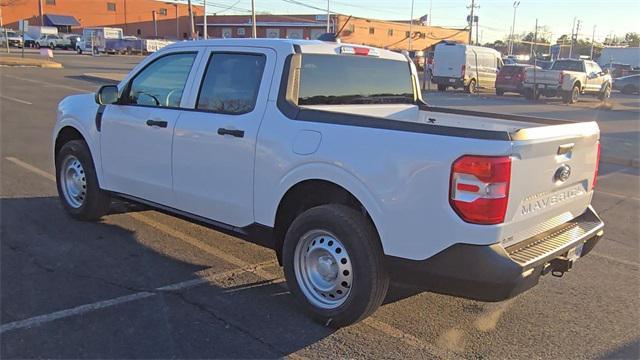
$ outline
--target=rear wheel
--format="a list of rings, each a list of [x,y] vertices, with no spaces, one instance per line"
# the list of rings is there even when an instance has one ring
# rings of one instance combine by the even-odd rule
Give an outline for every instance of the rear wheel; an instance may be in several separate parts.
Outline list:
[[[496,95],[499,96],[503,96],[505,92],[503,89],[500,89],[496,88]]]
[[[447,90],[447,86],[445,85],[441,85],[439,84],[437,85],[438,91],[445,92]]]
[[[36,42],[35,45],[35,46],[38,50],[41,46],[40,44]]]
[[[533,100],[534,98],[533,94],[533,90],[529,88],[526,88],[522,90],[522,95],[528,100]]]
[[[562,92],[562,99],[564,103],[569,104],[573,104],[578,101],[580,91],[578,85],[576,85],[571,89],[573,90],[569,91]]]
[[[353,324],[367,317],[377,309],[384,299],[388,288],[389,276],[384,265],[383,252],[376,232],[372,224],[362,213],[344,205],[329,204],[312,208],[299,215],[291,225],[286,234],[283,249],[284,272],[290,290],[310,315],[316,320],[326,326],[338,327]]]
[[[86,143],[81,140],[72,140],[63,145],[56,157],[56,180],[59,197],[65,210],[75,219],[88,221],[97,220],[109,211],[110,197],[108,193],[100,189],[90,151]]]

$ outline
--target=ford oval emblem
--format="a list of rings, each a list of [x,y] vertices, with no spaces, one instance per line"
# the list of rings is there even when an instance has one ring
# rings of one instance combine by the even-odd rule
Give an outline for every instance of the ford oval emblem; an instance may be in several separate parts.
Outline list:
[[[554,180],[558,182],[565,182],[570,177],[571,173],[571,167],[566,164],[561,165],[556,171],[554,175]]]

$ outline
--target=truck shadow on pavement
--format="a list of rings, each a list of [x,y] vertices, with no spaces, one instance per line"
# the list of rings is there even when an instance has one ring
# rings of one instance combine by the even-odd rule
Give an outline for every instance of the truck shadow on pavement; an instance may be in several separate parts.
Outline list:
[[[138,357],[221,358],[272,358],[285,356],[317,342],[334,331],[318,325],[304,315],[281,282],[264,280],[249,272],[239,271],[211,282],[177,290],[158,291],[159,287],[200,278],[198,272],[221,273],[236,267],[139,225],[123,214],[125,209],[140,210],[141,208],[124,204],[115,205],[115,214],[98,223],[86,223],[73,220],[65,214],[56,197],[0,198],[0,208],[2,212],[0,255],[2,292],[0,296],[2,325],[142,292],[153,293],[147,297],[52,320],[44,319],[28,326],[11,329],[2,333],[1,358],[54,357],[74,358],[87,357],[102,357],[129,358]]]

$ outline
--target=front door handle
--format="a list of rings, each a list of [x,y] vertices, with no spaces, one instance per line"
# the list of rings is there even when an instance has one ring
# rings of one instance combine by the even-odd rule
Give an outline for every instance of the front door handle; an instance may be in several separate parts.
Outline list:
[[[232,136],[241,138],[244,137],[244,132],[243,130],[229,129],[223,128],[219,128],[216,132],[220,135],[230,135]]]
[[[146,125],[151,126],[155,126],[163,128],[166,128],[168,124],[168,122],[167,121],[159,120],[151,120],[151,119],[146,121]]]

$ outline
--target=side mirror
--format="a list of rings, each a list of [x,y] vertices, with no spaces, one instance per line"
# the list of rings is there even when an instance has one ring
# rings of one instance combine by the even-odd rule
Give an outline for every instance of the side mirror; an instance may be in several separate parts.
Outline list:
[[[95,100],[97,104],[103,105],[114,104],[118,102],[119,98],[118,89],[116,85],[103,85],[98,91],[95,96]]]
[[[590,79],[594,79],[598,77],[598,74],[595,72],[591,72],[588,77]]]

